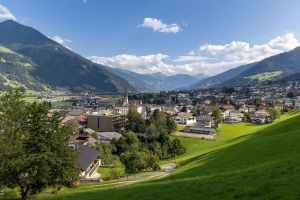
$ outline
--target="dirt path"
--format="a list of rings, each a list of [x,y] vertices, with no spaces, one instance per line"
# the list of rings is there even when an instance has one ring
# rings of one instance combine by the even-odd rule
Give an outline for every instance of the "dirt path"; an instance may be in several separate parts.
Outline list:
[[[194,133],[178,132],[174,132],[176,133],[171,133],[171,135],[175,136],[184,137],[197,138],[202,139],[213,140],[217,139],[215,137],[215,135],[211,135],[201,134]]]
[[[133,175],[130,175],[127,180],[127,177],[124,177],[119,180],[113,180],[109,183],[106,181],[104,182],[109,184],[98,185],[92,186],[95,188],[103,187],[118,186],[126,185],[135,183],[151,179],[157,179],[162,178],[168,175],[177,168],[175,163],[169,163],[167,164],[160,165],[162,170],[163,168],[164,172],[158,172],[160,171],[154,172],[149,172],[138,174],[135,175],[135,179]]]
[[[165,172],[170,173],[176,169],[176,164],[174,163],[167,163],[169,164],[165,164],[161,165],[161,167]]]

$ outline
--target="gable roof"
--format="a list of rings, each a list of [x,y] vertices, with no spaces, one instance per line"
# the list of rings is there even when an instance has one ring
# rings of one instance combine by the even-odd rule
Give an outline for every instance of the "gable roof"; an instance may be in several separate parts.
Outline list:
[[[117,140],[122,137],[122,134],[115,132],[96,132],[96,134],[102,137],[104,137],[110,140],[112,140],[114,138],[118,139]]]
[[[192,117],[193,114],[186,112],[179,112],[178,115],[179,116],[182,118],[188,118]]]
[[[75,109],[71,111],[71,113],[70,111],[68,115],[73,116],[78,116],[86,112],[83,110],[77,110]]]
[[[197,116],[196,119],[198,121],[212,121],[212,117],[208,115],[203,115],[201,116]]]
[[[89,128],[85,128],[84,131],[85,132],[89,134],[91,134],[95,132],[93,129]]]
[[[77,159],[78,163],[79,164],[75,167],[80,169],[86,171],[90,165],[94,162],[95,159],[97,159],[101,152],[99,151],[82,144],[78,143],[74,143],[74,147],[79,150],[79,154]]]

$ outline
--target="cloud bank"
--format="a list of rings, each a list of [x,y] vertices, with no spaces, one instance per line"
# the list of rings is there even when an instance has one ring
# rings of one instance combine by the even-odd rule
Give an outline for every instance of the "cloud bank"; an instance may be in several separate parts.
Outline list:
[[[4,5],[3,7],[0,3],[0,19],[10,19],[16,21],[17,21],[17,19]]]
[[[72,41],[68,39],[64,39],[57,35],[52,37],[48,36],[47,37],[49,38],[60,44],[64,46],[70,50],[73,50],[71,48],[67,46],[69,42],[70,44]]]
[[[171,33],[176,33],[182,30],[179,25],[178,25],[174,23],[168,25],[163,23],[162,21],[154,18],[145,18],[142,24],[141,23],[138,27],[152,28],[155,32],[158,31],[158,32]]]
[[[124,69],[140,73],[150,73],[161,72],[165,74],[170,75],[182,73],[191,74],[203,73],[210,76],[218,74],[235,67],[246,64],[262,60],[262,59],[284,52],[289,51],[300,45],[300,44],[292,33],[288,33],[284,35],[276,37],[265,44],[249,46],[251,45],[246,42],[236,41],[223,45],[204,44],[195,50],[191,50],[187,55],[179,56],[178,58],[171,60],[169,55],[157,54],[141,56],[124,54],[110,57],[92,56],[86,57],[96,63],[116,68]]]

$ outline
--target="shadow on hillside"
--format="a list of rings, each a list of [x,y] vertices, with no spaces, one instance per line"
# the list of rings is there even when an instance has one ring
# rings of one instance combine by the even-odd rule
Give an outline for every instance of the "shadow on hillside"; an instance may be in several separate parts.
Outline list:
[[[228,144],[226,143],[232,143],[239,140],[243,140],[250,137],[250,135],[248,134],[246,135],[242,135],[238,137],[228,140],[224,143]]]
[[[300,109],[296,109],[292,111],[291,111],[288,113],[285,114],[289,115],[294,115],[300,112]]]
[[[264,162],[273,161],[276,157],[282,150],[288,144],[284,142],[289,140],[288,132],[296,131],[300,130],[300,116],[296,116],[283,121],[282,121],[270,126],[266,126],[265,128],[254,133],[249,135],[243,135],[228,141],[227,143],[233,143],[238,140],[241,140],[241,142],[210,152],[189,159],[184,162],[184,166],[185,165],[197,162],[202,164],[183,172],[186,174],[193,174],[193,173],[186,172],[195,170],[198,171],[216,168],[216,166],[220,166],[220,161],[227,164],[226,166],[231,165],[232,167],[237,166],[258,165],[262,164],[262,158]],[[295,143],[295,148],[298,148],[300,152],[300,145],[298,145],[297,141],[290,141]],[[267,151],[266,147],[271,148],[270,152]],[[174,174],[174,176],[181,176],[179,172],[178,174]],[[273,150],[272,144],[276,145]],[[205,157],[205,163],[200,162],[202,162]],[[239,163],[244,161],[244,164]],[[256,159],[259,157],[260,159]]]

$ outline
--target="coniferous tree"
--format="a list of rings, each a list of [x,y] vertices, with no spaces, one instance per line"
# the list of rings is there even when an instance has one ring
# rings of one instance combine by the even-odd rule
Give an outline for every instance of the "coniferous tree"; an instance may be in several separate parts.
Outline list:
[[[25,105],[20,91],[18,90],[13,93],[8,93],[1,97],[0,114],[1,127],[3,131],[0,136],[0,183],[5,186],[12,188],[18,186],[20,187],[23,200],[27,199],[29,193],[37,193],[50,186],[66,184],[79,179],[79,171],[75,168],[77,160],[77,155],[74,149],[68,147],[68,138],[69,134],[68,130],[61,126],[62,117],[56,112],[49,116],[49,106],[45,103],[41,104],[34,102],[35,103]]]

